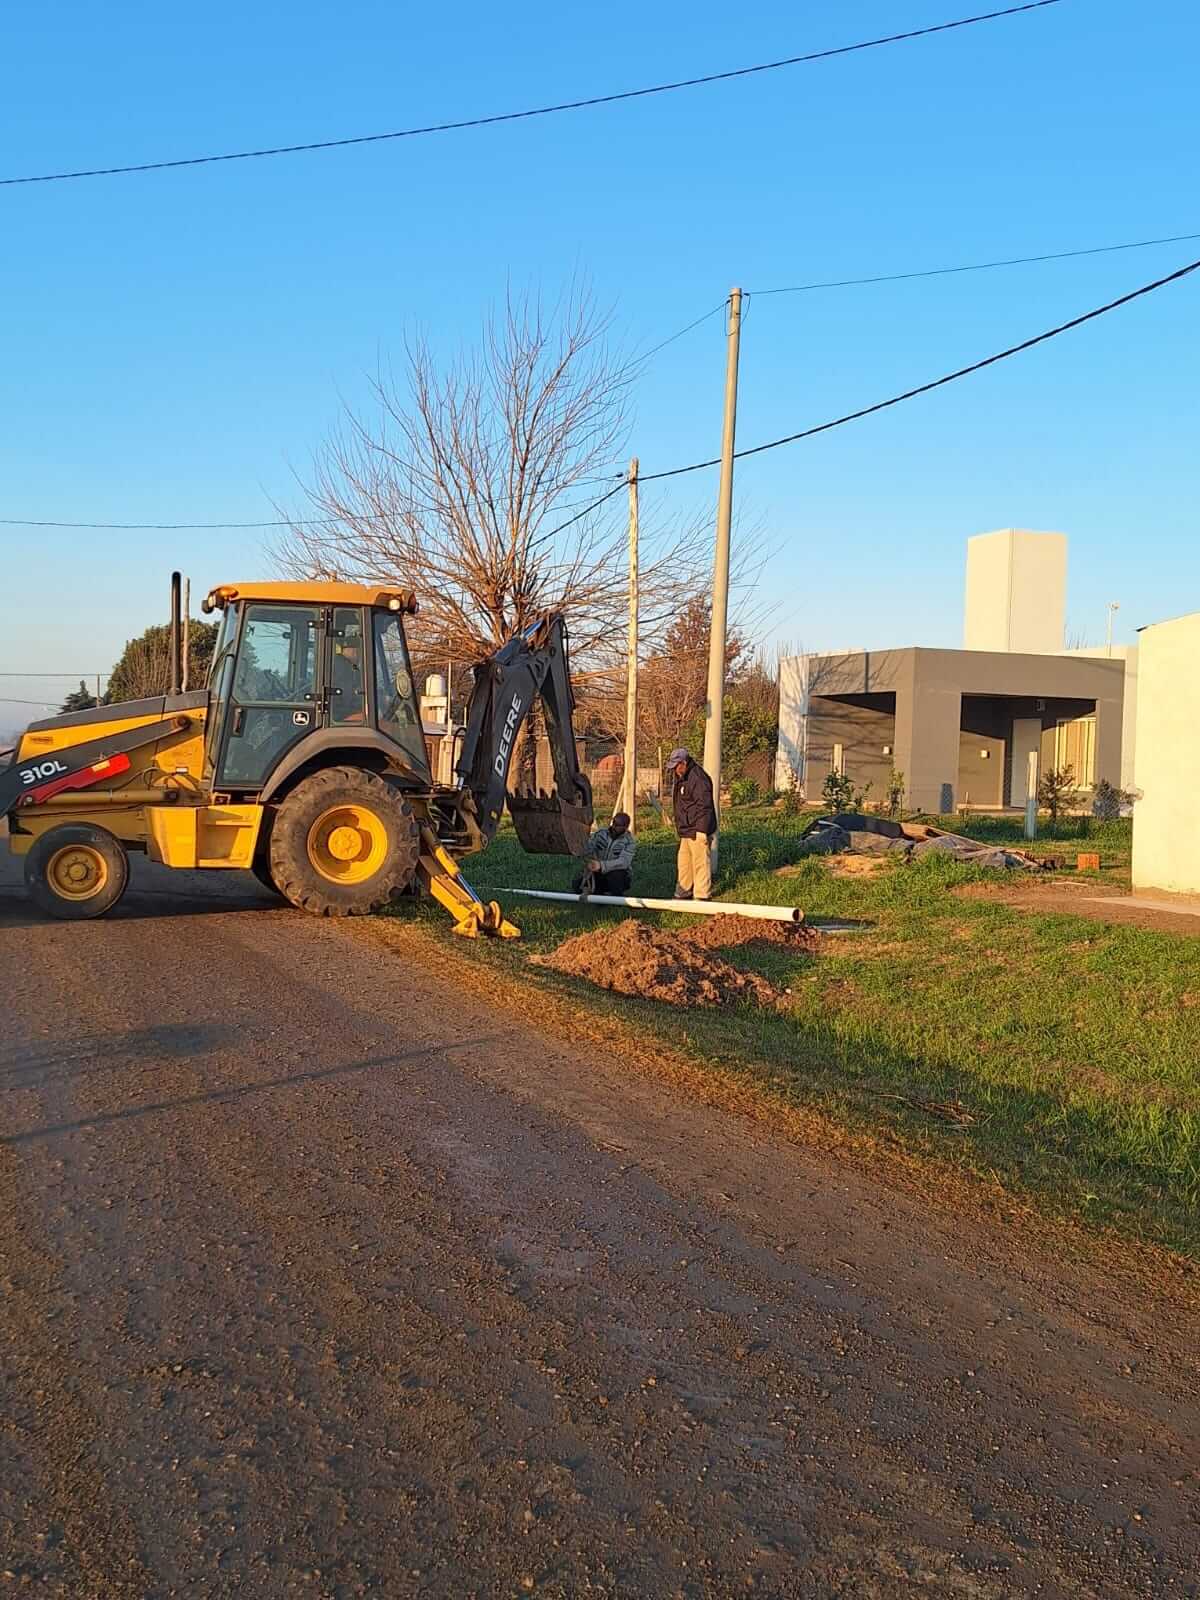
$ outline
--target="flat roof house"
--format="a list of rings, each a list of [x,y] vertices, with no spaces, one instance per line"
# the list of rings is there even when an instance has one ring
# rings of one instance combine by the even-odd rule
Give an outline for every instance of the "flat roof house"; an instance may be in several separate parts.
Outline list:
[[[935,813],[970,807],[994,809],[1025,805],[1029,752],[1038,752],[1040,769],[1070,765],[1081,788],[1131,777],[1136,703],[1136,650],[1065,652],[1064,647],[1066,536],[1009,529],[969,539],[963,650],[918,647],[784,658],[780,671],[780,739],[777,784],[801,787],[810,798],[818,796],[828,771],[838,769],[882,799],[893,769],[903,773],[908,805]]]

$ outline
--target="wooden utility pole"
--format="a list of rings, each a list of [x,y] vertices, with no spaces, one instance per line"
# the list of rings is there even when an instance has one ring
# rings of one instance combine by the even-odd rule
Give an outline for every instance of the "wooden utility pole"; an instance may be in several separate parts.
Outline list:
[[[730,558],[730,546],[742,293],[736,286],[730,293],[727,338],[727,362],[712,599],[703,766],[711,779],[718,818],[721,781],[721,766]],[[711,854],[713,872],[717,870],[718,840],[714,835]]]
[[[626,721],[624,756],[623,808],[630,817],[630,831],[636,831],[637,731],[638,699],[639,597],[638,561],[639,557],[639,463],[636,457],[630,461],[628,478],[629,492],[629,600]]]

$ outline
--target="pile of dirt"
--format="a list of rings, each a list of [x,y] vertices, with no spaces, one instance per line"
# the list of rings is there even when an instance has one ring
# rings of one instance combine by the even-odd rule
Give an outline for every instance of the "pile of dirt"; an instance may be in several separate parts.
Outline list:
[[[601,987],[625,995],[649,998],[680,1006],[716,1007],[748,999],[767,1006],[778,1006],[784,998],[783,993],[760,976],[740,972],[684,935],[656,928],[632,918],[569,938],[550,955],[530,957],[533,962],[566,974],[584,978]]]
[[[755,942],[768,943],[799,952],[815,953],[820,942],[817,929],[802,924],[768,921],[738,914],[728,914],[712,917],[697,918],[696,923],[681,931],[679,936],[701,949],[731,948]]]

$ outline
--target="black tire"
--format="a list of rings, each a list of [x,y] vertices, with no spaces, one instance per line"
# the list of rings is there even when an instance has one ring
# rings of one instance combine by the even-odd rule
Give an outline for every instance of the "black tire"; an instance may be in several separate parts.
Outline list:
[[[127,851],[118,839],[107,830],[90,824],[60,824],[40,836],[25,857],[24,875],[28,891],[35,904],[48,915],[63,920],[86,920],[104,915],[118,903],[127,888],[129,871]]]
[[[274,815],[273,810],[268,810],[263,817],[250,870],[264,889],[273,895],[279,897],[280,893],[271,871],[270,862],[270,835]]]
[[[279,896],[280,892],[271,871],[268,856],[257,854],[251,865],[251,871],[264,889],[275,895]]]
[[[314,914],[329,916],[363,915],[379,909],[414,880],[419,853],[419,833],[411,810],[400,791],[367,768],[341,766],[320,771],[302,781],[279,805],[270,834],[270,872],[276,888],[293,904]]]

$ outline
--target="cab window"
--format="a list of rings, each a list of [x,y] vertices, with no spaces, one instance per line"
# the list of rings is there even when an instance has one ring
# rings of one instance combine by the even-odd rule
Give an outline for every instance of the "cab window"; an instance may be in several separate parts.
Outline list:
[[[335,724],[362,725],[365,721],[365,660],[362,610],[357,607],[335,607],[332,616],[332,648],[330,682],[330,721]]]
[[[210,669],[208,683],[210,699],[206,733],[206,761],[210,771],[216,765],[218,743],[225,720],[225,709],[229,701],[234,669],[234,653],[240,616],[240,606],[231,603],[224,608]]]
[[[249,790],[261,788],[292,745],[312,732],[319,724],[316,681],[318,659],[324,632],[316,606],[248,604],[246,608],[238,648],[218,781],[223,788]]]
[[[316,612],[311,608],[294,607],[289,610],[251,605],[247,611],[234,685],[234,700],[241,704],[293,704],[311,698],[314,685],[316,650]]]
[[[374,618],[375,640],[375,685],[377,720],[379,730],[400,745],[418,771],[425,771],[428,761],[416,700],[408,651],[402,620],[398,613],[376,612]]]

